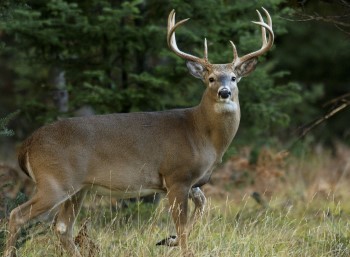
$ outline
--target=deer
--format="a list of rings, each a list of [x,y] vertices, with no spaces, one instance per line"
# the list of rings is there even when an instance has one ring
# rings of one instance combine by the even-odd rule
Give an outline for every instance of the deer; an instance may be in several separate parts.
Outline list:
[[[165,193],[169,202],[171,216],[175,226],[176,236],[171,236],[159,242],[158,245],[177,246],[185,253],[191,252],[188,242],[188,237],[194,224],[205,208],[206,198],[200,187],[208,182],[215,167],[222,162],[223,155],[231,143],[238,129],[241,117],[237,83],[255,69],[258,57],[266,53],[273,46],[274,36],[270,14],[263,8],[267,20],[267,24],[258,10],[259,22],[252,21],[261,28],[262,44],[260,49],[239,58],[235,44],[231,41],[234,61],[224,64],[211,64],[208,59],[207,40],[204,40],[204,57],[202,58],[183,52],[176,45],[175,31],[189,19],[175,23],[175,9],[168,15],[167,42],[170,49],[179,57],[185,60],[190,74],[203,81],[206,86],[199,104],[194,107],[152,112],[119,113],[70,118],[64,119],[42,127],[37,130],[23,142],[18,154],[18,159],[21,169],[36,183],[36,191],[32,198],[12,211],[8,223],[8,234],[4,257],[15,257],[17,252],[15,245],[21,227],[33,219],[56,210],[55,231],[64,250],[71,256],[80,257],[81,254],[73,239],[73,227],[87,191],[93,191],[99,194],[112,194],[119,199],[143,196],[160,192]],[[188,215],[188,202],[190,198],[194,204],[192,215]]]

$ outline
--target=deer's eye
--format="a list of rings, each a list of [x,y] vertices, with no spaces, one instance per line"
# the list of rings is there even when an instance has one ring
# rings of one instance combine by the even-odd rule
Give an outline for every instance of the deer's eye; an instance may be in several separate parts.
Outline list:
[[[210,77],[209,79],[209,83],[210,81],[211,83],[215,81],[216,80],[212,77]]]
[[[236,77],[231,77],[231,81],[236,81]]]

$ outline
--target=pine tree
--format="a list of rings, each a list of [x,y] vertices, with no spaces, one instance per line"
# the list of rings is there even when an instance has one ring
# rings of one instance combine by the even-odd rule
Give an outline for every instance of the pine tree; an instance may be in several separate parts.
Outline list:
[[[12,136],[14,135],[14,131],[12,130],[7,128],[10,121],[14,119],[19,113],[19,111],[17,111],[10,114],[3,118],[0,118],[0,136]]]
[[[166,43],[166,26],[167,16],[171,9],[176,9],[178,20],[191,17],[190,21],[177,32],[179,47],[187,52],[202,56],[204,36],[208,38],[209,45],[209,58],[212,63],[232,62],[232,50],[228,40],[234,40],[241,55],[261,47],[261,35],[259,27],[249,22],[258,18],[254,10],[263,6],[273,15],[276,37],[286,32],[285,21],[275,17],[281,13],[289,10],[282,6],[283,0],[268,0],[257,3],[249,1],[219,1],[209,0],[188,2],[176,0],[166,2],[134,0],[113,2],[105,0],[94,0],[77,2],[65,0],[38,1],[30,0],[7,1],[6,14],[1,16],[0,25],[4,32],[3,40],[6,44],[1,51],[2,58],[9,56],[7,68],[15,76],[14,87],[17,104],[32,125],[25,129],[30,130],[63,115],[72,115],[73,111],[84,105],[92,106],[97,113],[164,110],[171,108],[193,106],[199,102],[204,86],[188,74],[185,63],[168,49]],[[241,138],[247,141],[257,137],[266,137],[272,134],[274,129],[287,126],[290,120],[288,113],[293,105],[301,101],[298,83],[281,83],[281,77],[288,72],[278,69],[278,63],[273,61],[273,51],[261,58],[261,62],[253,75],[240,83],[242,113]],[[65,114],[59,113],[52,100],[53,89],[48,82],[50,71],[54,66],[65,72],[66,87],[69,94],[69,112]]]

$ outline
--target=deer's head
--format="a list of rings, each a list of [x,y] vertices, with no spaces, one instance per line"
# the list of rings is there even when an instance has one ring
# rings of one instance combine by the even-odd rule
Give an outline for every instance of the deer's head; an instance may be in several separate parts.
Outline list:
[[[237,84],[241,78],[250,74],[255,69],[257,62],[257,57],[268,51],[273,46],[274,37],[271,18],[268,12],[263,8],[262,8],[267,17],[267,23],[265,23],[259,11],[257,11],[260,21],[258,22],[252,22],[261,26],[262,34],[262,47],[258,50],[241,57],[238,56],[236,48],[233,42],[230,40],[233,50],[233,60],[231,63],[223,64],[211,64],[208,59],[207,42],[205,38],[204,43],[204,58],[200,58],[183,52],[177,47],[175,35],[175,30],[185,22],[189,19],[185,19],[175,23],[175,11],[172,10],[168,18],[168,30],[167,41],[170,48],[173,51],[179,56],[187,61],[187,66],[190,72],[193,76],[202,80],[206,84],[209,95],[214,101],[221,103],[228,103],[235,100],[235,98],[238,94]],[[269,35],[267,40],[266,29]]]

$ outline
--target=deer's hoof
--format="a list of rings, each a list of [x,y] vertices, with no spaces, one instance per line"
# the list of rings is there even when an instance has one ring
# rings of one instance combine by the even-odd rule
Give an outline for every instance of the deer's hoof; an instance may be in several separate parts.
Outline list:
[[[178,246],[178,241],[177,236],[171,236],[158,242],[156,245],[157,246],[163,245],[168,246]]]

